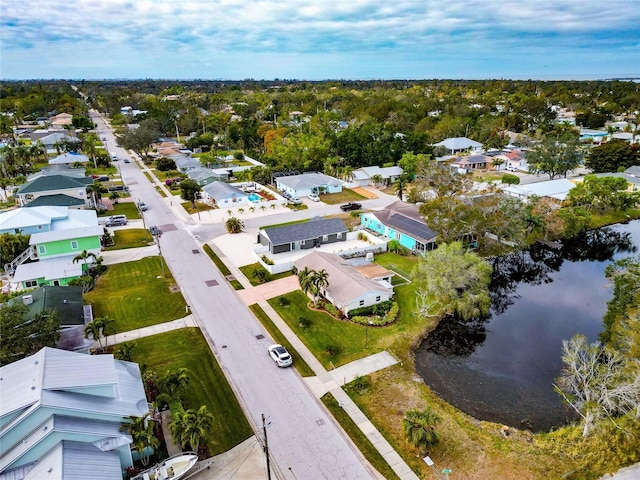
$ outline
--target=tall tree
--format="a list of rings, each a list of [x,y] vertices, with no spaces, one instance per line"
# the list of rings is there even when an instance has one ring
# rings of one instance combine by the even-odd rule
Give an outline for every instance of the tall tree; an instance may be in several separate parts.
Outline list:
[[[131,436],[133,446],[140,456],[141,463],[145,466],[149,464],[149,453],[148,448],[155,449],[159,447],[160,443],[154,432],[155,422],[147,416],[142,417],[138,416],[127,416],[120,427],[120,431],[125,432]]]
[[[184,200],[190,201],[195,206],[195,201],[198,197],[199,193],[202,189],[199,184],[195,181],[190,179],[186,179],[180,182],[181,196]]]
[[[152,144],[161,136],[160,130],[155,120],[151,119],[141,121],[139,127],[132,130],[126,130],[116,135],[118,145],[126,149],[133,150],[143,161],[147,161]]]
[[[182,430],[180,438],[180,443],[183,448],[188,444],[195,451],[197,451],[201,443],[207,440],[210,435],[210,430],[216,418],[208,411],[207,407],[203,405],[198,410],[192,409],[187,410],[181,419],[182,425]]]
[[[420,258],[417,265],[412,273],[412,280],[417,283],[416,294],[416,301],[419,314],[428,317],[445,314],[449,315],[456,314],[465,319],[477,318],[488,313],[490,305],[489,286],[492,269],[490,265],[474,252],[465,250],[460,242],[455,242],[450,244],[442,244],[435,250],[427,253],[424,258]]]
[[[640,145],[635,144],[631,145],[627,141],[619,139],[614,139],[610,141],[602,144],[591,149],[585,160],[585,166],[589,168],[595,173],[617,172],[625,169],[631,166],[640,164]]]
[[[182,391],[188,386],[190,379],[189,370],[185,368],[180,368],[173,371],[167,371],[158,383],[158,385],[163,393],[167,395],[170,400],[179,399]]]
[[[535,145],[527,157],[531,172],[537,174],[548,174],[551,180],[555,179],[558,176],[566,176],[568,172],[577,168],[580,164],[583,158],[578,139],[574,136],[566,136],[562,137],[546,136],[539,144]]]

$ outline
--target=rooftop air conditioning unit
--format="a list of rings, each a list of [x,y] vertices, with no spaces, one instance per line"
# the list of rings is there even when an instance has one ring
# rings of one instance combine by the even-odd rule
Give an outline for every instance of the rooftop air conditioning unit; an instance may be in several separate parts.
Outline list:
[[[24,305],[31,305],[33,302],[33,296],[31,295],[25,295],[22,297]]]

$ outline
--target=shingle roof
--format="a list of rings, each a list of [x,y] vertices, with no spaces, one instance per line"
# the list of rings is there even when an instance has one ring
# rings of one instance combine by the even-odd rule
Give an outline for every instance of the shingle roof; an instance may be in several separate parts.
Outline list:
[[[48,175],[37,178],[22,185],[17,190],[16,194],[25,194],[56,190],[73,189],[85,189],[89,185],[93,183],[93,179],[88,177],[81,178],[77,178],[64,175]]]
[[[443,146],[449,150],[455,151],[456,150],[465,150],[469,148],[475,148],[480,147],[483,145],[476,141],[469,139],[465,137],[451,137],[453,138],[448,138],[440,142],[434,144],[434,146]]]
[[[625,173],[635,176],[640,176],[640,166],[631,166],[625,170]]]
[[[210,184],[203,187],[203,189],[208,195],[217,200],[230,197],[235,196],[239,198],[248,196],[248,194],[236,187],[227,183],[218,181],[215,181]]]
[[[63,194],[57,194],[53,195],[46,195],[40,196],[23,206],[25,207],[54,206],[73,207],[78,206],[85,205],[85,202],[81,199],[80,199]]]
[[[63,154],[49,160],[49,165],[53,165],[72,164],[80,162],[81,163],[87,163],[90,159],[85,155],[72,152],[67,153]]]
[[[325,219],[318,217],[314,217],[308,222],[298,224],[269,228],[262,230],[263,234],[271,241],[272,245],[280,245],[297,241],[316,239],[326,235],[341,233],[347,234],[348,229],[340,219],[334,218]]]
[[[299,271],[305,267],[316,271],[324,269],[328,274],[328,280],[329,284],[325,289],[331,298],[339,305],[346,305],[363,296],[370,292],[377,292],[392,293],[392,290],[375,281],[368,279],[359,272],[349,262],[334,254],[315,251],[299,259],[294,262]]]
[[[391,227],[400,232],[404,233],[421,242],[428,242],[433,241],[437,234],[428,227],[419,211],[417,206],[400,201],[396,201],[383,210],[372,213],[382,224]]]

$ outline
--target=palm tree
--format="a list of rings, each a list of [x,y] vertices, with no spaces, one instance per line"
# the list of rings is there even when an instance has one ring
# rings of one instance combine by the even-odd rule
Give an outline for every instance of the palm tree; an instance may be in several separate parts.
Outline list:
[[[106,349],[108,346],[108,336],[116,333],[115,328],[112,326],[115,324],[115,320],[110,318],[106,317],[101,317],[94,320],[98,324],[100,331],[100,335],[105,336],[105,343],[104,348]]]
[[[98,141],[98,137],[93,133],[85,135],[82,147],[85,152],[86,152],[93,163],[95,169],[97,169],[96,152],[97,154],[96,147]]]
[[[264,212],[266,210],[266,206],[264,204],[260,206],[260,210]]]
[[[424,452],[431,446],[436,445],[439,440],[439,435],[435,428],[435,424],[441,419],[427,407],[422,411],[414,409],[407,411],[402,421],[403,430],[405,437],[410,444]]]
[[[147,417],[132,416],[125,417],[126,422],[122,422],[119,430],[125,432],[131,436],[134,447],[140,456],[141,463],[145,466],[149,464],[149,453],[146,448],[155,449],[159,447],[160,443],[154,432],[155,422]]]
[[[230,217],[225,223],[225,227],[229,234],[236,234],[241,232],[244,228],[244,223],[239,218],[235,217]]]
[[[503,160],[499,158],[494,158],[491,163],[494,167],[496,172],[499,172],[500,167],[503,163],[504,165],[504,160]]]
[[[298,271],[297,275],[300,287],[306,296],[312,287],[312,278],[316,271],[309,269],[306,265],[303,269]]]
[[[133,350],[135,346],[135,343],[131,343],[127,342],[128,343],[123,343],[118,346],[115,351],[114,355],[117,359],[127,361],[131,361],[131,355]]]
[[[83,250],[80,254],[73,258],[73,263],[80,262],[78,261],[83,261],[83,272],[86,272],[87,268],[87,259],[91,258],[93,260],[92,263],[96,261],[97,260],[97,256],[92,252],[88,252],[87,250]]]
[[[90,336],[93,340],[98,342],[100,350],[102,350],[101,333],[101,329],[100,325],[97,321],[98,319],[89,322],[85,325],[84,330],[84,338],[89,338]]]
[[[374,186],[378,187],[383,182],[383,178],[382,175],[378,174],[374,174],[371,178],[371,180],[374,184]]]
[[[201,442],[206,440],[208,437],[215,418],[207,409],[203,404],[198,410],[188,409],[182,417],[182,434],[180,438],[181,445],[184,449],[188,443],[193,450],[197,451]]]
[[[314,307],[316,307],[322,289],[329,285],[328,276],[328,272],[323,269],[313,273],[311,277],[311,291],[313,295]]]
[[[393,185],[393,187],[399,199],[402,200],[404,191],[406,188],[408,183],[408,179],[405,176],[401,175],[396,180]]]
[[[164,394],[165,394],[171,399],[179,399],[181,391],[182,391],[188,386],[190,378],[189,375],[189,370],[185,368],[180,368],[175,371],[167,371],[163,377],[159,380],[158,385]]]

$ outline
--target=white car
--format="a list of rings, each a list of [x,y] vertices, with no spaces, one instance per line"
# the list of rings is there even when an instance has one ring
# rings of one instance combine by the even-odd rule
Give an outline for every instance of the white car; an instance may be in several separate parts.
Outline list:
[[[308,197],[309,199],[315,202],[319,202],[320,200],[319,196],[316,194],[312,193],[308,195]]]
[[[286,348],[279,344],[275,344],[268,347],[268,352],[271,357],[274,361],[278,367],[286,367],[292,365],[292,359]]]

